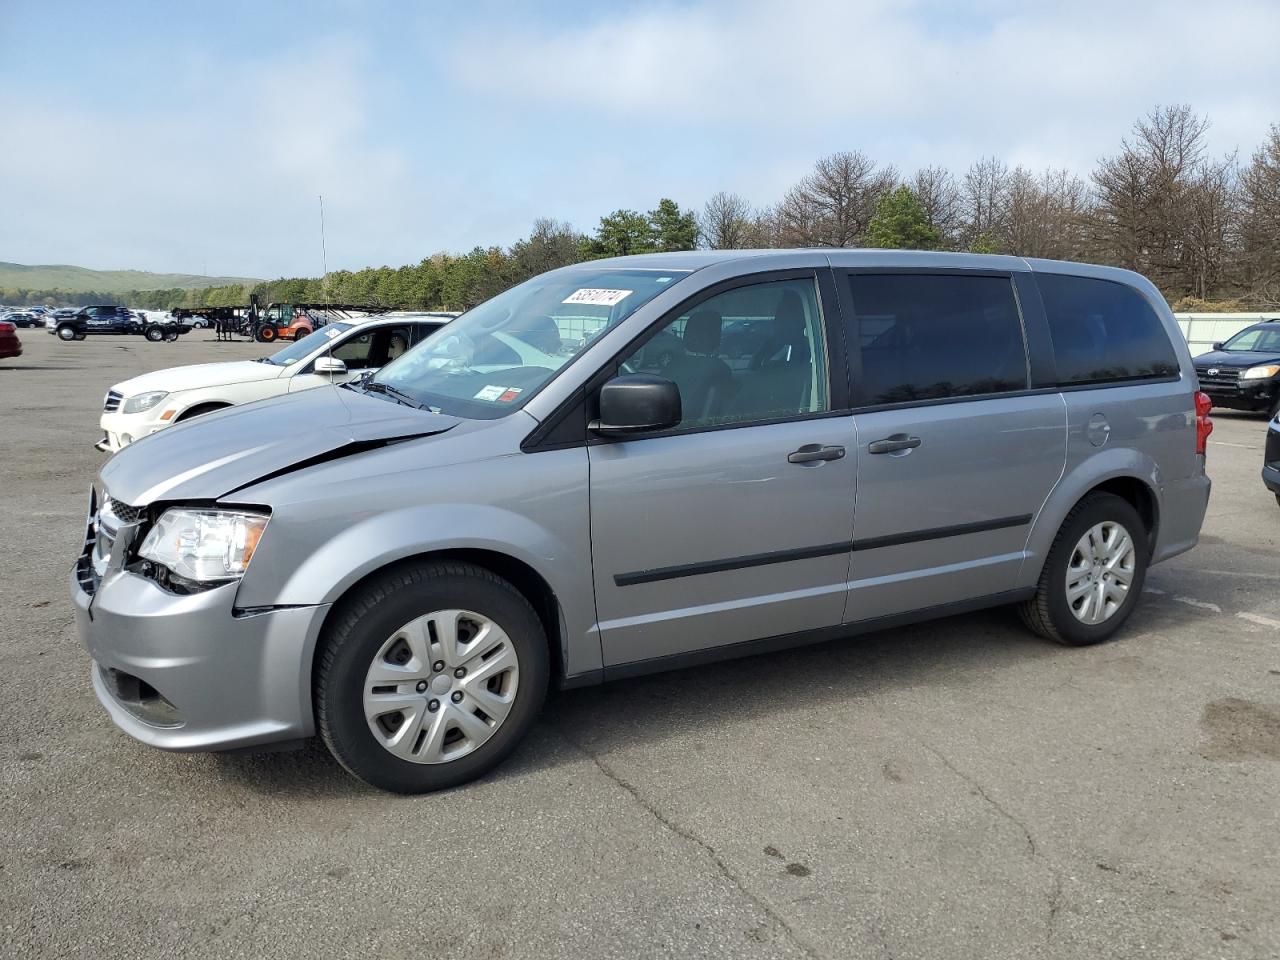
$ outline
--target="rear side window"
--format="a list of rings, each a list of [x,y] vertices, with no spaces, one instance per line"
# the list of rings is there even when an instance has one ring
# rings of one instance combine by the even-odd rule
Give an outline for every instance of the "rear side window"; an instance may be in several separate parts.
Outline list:
[[[861,382],[855,385],[862,404],[873,405],[1000,393],[1025,389],[1028,385],[1026,354],[1021,323],[1011,281],[1004,277],[962,275],[850,274],[855,321],[849,344],[861,350]]]
[[[1059,380],[1063,385],[1097,383],[1179,375],[1179,369],[1176,356],[1167,334],[1153,308],[1139,292],[1124,284],[1092,278],[1038,273],[1037,278],[1052,337]]]

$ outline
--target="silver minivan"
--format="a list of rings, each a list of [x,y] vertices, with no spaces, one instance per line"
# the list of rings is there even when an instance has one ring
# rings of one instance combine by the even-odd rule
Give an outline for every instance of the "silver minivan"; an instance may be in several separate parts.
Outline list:
[[[114,722],[137,739],[172,751],[270,747],[319,735],[342,766],[377,787],[414,793],[466,782],[498,764],[532,727],[549,685],[564,688],[822,640],[982,607],[1016,605],[1031,631],[1072,646],[1110,638],[1137,604],[1147,568],[1195,545],[1211,488],[1204,463],[1209,408],[1170,310],[1148,280],[1120,269],[1004,257],[886,251],[694,251],[589,262],[541,275],[476,307],[366,380],[231,408],[145,438],[108,460],[92,490],[85,546],[70,578],[79,632],[93,659],[93,686]]]

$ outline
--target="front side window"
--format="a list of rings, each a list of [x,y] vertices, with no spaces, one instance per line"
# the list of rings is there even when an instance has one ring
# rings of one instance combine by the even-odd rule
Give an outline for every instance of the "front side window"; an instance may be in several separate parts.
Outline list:
[[[1266,326],[1251,327],[1233,337],[1224,344],[1221,349],[1232,352],[1253,352],[1280,353],[1280,324],[1273,323]]]
[[[1092,278],[1039,273],[1037,279],[1051,332],[1060,384],[1068,385],[1109,382],[1179,375],[1178,363],[1168,336],[1153,308],[1138,291],[1124,284]]]
[[[622,372],[651,373],[673,381],[680,390],[682,410],[681,429],[788,418],[829,409],[826,347],[815,282],[811,279],[766,282],[735,288],[698,303],[651,334],[623,363]]]
[[[615,327],[644,303],[681,280],[689,271],[592,267],[588,265],[541,275],[498,295],[452,321],[377,373],[369,384],[373,390],[379,385],[430,410],[477,419],[497,419],[514,411],[605,331]]]
[[[380,367],[405,353],[409,345],[409,328],[405,326],[383,326],[348,338],[332,351],[332,356],[343,361],[348,370],[360,370]]]
[[[934,274],[850,274],[855,329],[848,342],[861,346],[861,382],[854,385],[862,404],[873,405],[915,402],[961,396],[980,396],[1026,389],[1028,382],[1026,354],[1020,318],[1011,280],[1004,277]]]

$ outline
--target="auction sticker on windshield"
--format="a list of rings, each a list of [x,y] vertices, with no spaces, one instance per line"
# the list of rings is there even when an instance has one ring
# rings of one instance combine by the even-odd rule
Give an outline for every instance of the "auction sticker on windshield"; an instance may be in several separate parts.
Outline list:
[[[523,388],[519,388],[496,385],[486,385],[473,396],[477,400],[507,403],[512,402],[523,392]]]
[[[614,306],[634,291],[629,290],[594,288],[580,288],[561,302],[567,304],[583,304],[609,306]]]

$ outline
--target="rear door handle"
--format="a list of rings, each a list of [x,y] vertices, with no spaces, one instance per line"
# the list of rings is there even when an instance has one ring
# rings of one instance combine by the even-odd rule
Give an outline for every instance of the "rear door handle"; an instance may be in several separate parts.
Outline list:
[[[841,446],[824,446],[817,444],[806,444],[788,455],[787,459],[789,463],[805,463],[819,461],[833,461],[845,457],[845,448]]]
[[[917,437],[908,436],[904,434],[895,434],[887,438],[869,443],[868,450],[870,454],[885,454],[903,450],[913,449],[921,445],[921,440]]]

